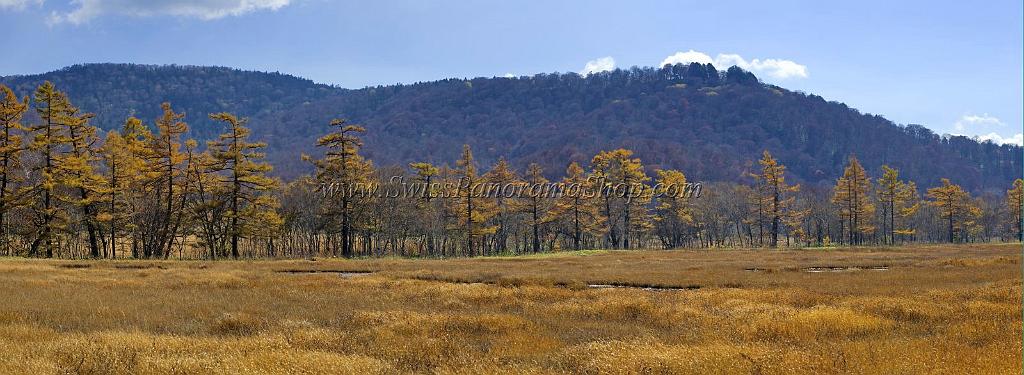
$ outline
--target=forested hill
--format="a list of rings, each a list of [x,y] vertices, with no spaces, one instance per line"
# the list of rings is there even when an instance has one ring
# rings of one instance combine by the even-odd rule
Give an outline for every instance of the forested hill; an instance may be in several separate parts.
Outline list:
[[[67,93],[74,104],[84,111],[97,114],[93,124],[103,129],[119,128],[128,116],[133,115],[150,122],[161,113],[160,104],[166,101],[172,103],[176,111],[185,112],[195,138],[210,139],[220,133],[219,125],[208,119],[208,113],[231,112],[242,116],[257,117],[282,111],[344,91],[325,85],[318,85],[309,80],[283,74],[246,71],[221,67],[179,66],[175,65],[163,66],[131,64],[86,64],[71,66],[46,74],[2,77],[0,82],[9,86],[19,95],[32,95],[33,89],[46,80],[53,82],[58,89]]]
[[[520,78],[480,78],[369,88],[324,100],[259,121],[260,132],[271,135],[278,147],[311,144],[332,115],[341,114],[368,126],[367,153],[380,165],[423,159],[434,162],[449,162],[457,158],[462,142],[472,145],[477,158],[486,164],[506,155],[520,168],[533,161],[542,164],[550,175],[560,175],[570,160],[585,162],[599,150],[623,147],[633,149],[651,170],[658,168],[679,168],[698,181],[741,180],[751,161],[758,159],[762,150],[769,149],[787,165],[796,181],[834,183],[852,153],[872,172],[877,174],[884,163],[903,169],[905,175],[929,186],[946,176],[977,191],[986,188],[1006,190],[1013,178],[1021,176],[1021,147],[981,144],[965,137],[943,138],[918,125],[901,127],[879,116],[865,115],[841,103],[828,102],[818,97],[759,83],[754,76],[737,68],[722,73],[709,66],[692,65],[655,69],[620,70],[584,77],[574,74],[546,74]],[[285,151],[273,155],[291,157]],[[289,160],[277,160],[283,166]]]
[[[833,184],[850,154],[855,154],[874,175],[883,163],[902,169],[903,175],[929,187],[942,177],[949,177],[970,190],[1004,190],[1022,172],[1022,148],[980,143],[964,137],[941,137],[919,125],[899,126],[879,116],[863,114],[843,104],[759,82],[752,74],[735,68],[720,72],[709,65],[674,66],[611,71],[583,77],[576,74],[541,74],[530,77],[458,79],[350,90],[336,88],[277,73],[246,72],[224,68],[101,64],[77,66],[46,74],[2,78],[0,82],[16,85],[19,95],[30,94],[32,87],[47,78],[66,91],[83,110],[98,113],[96,124],[107,130],[118,125],[132,112],[149,121],[157,116],[160,101],[170,101],[177,110],[186,112],[197,137],[206,140],[219,130],[205,118],[208,112],[228,111],[250,117],[255,136],[269,143],[268,156],[281,176],[292,177],[310,170],[299,158],[300,153],[315,153],[314,140],[328,129],[329,119],[342,116],[367,127],[365,154],[379,165],[402,164],[413,161],[452,163],[466,142],[484,166],[506,155],[519,169],[531,161],[540,163],[551,177],[559,176],[570,161],[586,162],[599,150],[623,147],[633,149],[651,171],[657,168],[679,168],[695,181],[740,181],[764,148],[769,150],[788,167],[792,181]]]

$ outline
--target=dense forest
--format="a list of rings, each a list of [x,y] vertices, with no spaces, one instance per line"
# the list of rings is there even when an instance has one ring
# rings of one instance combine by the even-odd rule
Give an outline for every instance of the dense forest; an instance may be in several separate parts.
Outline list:
[[[131,116],[114,130],[103,132],[93,124],[97,114],[83,111],[53,83],[46,81],[34,89],[30,99],[0,84],[0,255],[78,258],[227,258],[344,256],[401,256],[442,257],[519,254],[597,248],[765,247],[897,244],[912,242],[1021,241],[1024,180],[1018,177],[998,190],[973,194],[959,184],[976,176],[950,169],[948,177],[919,185],[897,167],[867,168],[855,154],[844,155],[839,176],[827,184],[801,185],[787,166],[766,147],[745,165],[739,182],[692,183],[689,171],[650,163],[626,147],[599,150],[582,162],[567,160],[554,172],[535,162],[522,169],[500,157],[493,163],[478,159],[469,143],[459,146],[454,164],[433,164],[425,151],[417,163],[378,166],[369,157],[363,142],[374,134],[366,127],[340,118],[324,122],[309,148],[319,152],[295,156],[313,172],[284,180],[273,176],[273,166],[266,162],[269,145],[256,140],[247,120],[225,111],[205,115],[220,134],[202,144],[191,136],[186,115],[165,101],[152,122]],[[732,68],[722,79],[736,85],[757,83],[750,74]]]
[[[463,144],[470,144],[481,165],[492,165],[503,157],[515,168],[523,170],[532,162],[541,166],[549,179],[557,178],[568,162],[586,163],[601,150],[629,148],[652,169],[683,169],[693,181],[743,183],[765,148],[789,168],[790,180],[815,188],[826,188],[839,178],[850,155],[855,155],[867,170],[876,171],[889,164],[907,178],[927,185],[938,184],[949,171],[955,171],[959,184],[972,193],[997,193],[1022,173],[1022,147],[978,142],[965,137],[940,136],[919,125],[900,125],[823,98],[762,83],[750,73],[735,67],[724,71],[697,64],[609,71],[584,77],[574,73],[504,78],[449,79],[441,81],[347,90],[281,74],[237,71],[227,68],[114,64],[77,65],[47,74],[1,78],[17,95],[27,95],[47,79],[63,89],[84,111],[97,114],[91,122],[102,130],[119,129],[129,115],[150,121],[160,115],[160,103],[169,102],[188,117],[188,137],[198,139],[200,148],[222,131],[218,123],[206,117],[208,113],[229,112],[248,119],[254,139],[266,142],[267,161],[276,168],[271,174],[289,180],[313,172],[312,164],[300,160],[299,154],[320,155],[315,141],[328,132],[323,125],[338,117],[367,126],[364,154],[379,165],[392,166],[424,161],[439,165],[456,161]],[[26,119],[37,121],[32,112]]]
[[[217,124],[205,116],[210,113],[227,112],[243,114],[248,117],[258,117],[289,109],[339,93],[339,89],[284,74],[243,71],[223,67],[161,66],[130,64],[88,64],[73,66],[39,75],[0,77],[0,81],[20,95],[29,95],[44,81],[49,81],[67,93],[83,111],[95,114],[94,125],[103,130],[119,129],[126,118],[133,116],[144,119],[154,119],[161,115],[160,104],[164,102],[174,103],[190,116],[189,136],[203,141],[215,138],[219,134]]]

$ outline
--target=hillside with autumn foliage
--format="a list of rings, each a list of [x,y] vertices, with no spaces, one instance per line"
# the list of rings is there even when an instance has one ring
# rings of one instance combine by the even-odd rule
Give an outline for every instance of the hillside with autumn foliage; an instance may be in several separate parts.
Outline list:
[[[793,180],[807,184],[831,185],[841,174],[848,157],[855,154],[871,174],[880,174],[882,164],[900,169],[906,177],[925,185],[934,185],[951,173],[962,186],[973,191],[1000,191],[1022,171],[1021,147],[978,142],[965,137],[937,135],[921,125],[898,125],[881,116],[865,114],[842,103],[760,82],[754,75],[736,68],[722,71],[708,65],[673,66],[610,71],[584,77],[574,73],[501,78],[456,79],[348,90],[278,73],[251,72],[217,67],[87,64],[43,74],[0,78],[20,96],[29,94],[46,79],[63,89],[81,110],[97,114],[91,122],[102,130],[119,129],[131,114],[151,123],[160,113],[160,103],[167,101],[186,116],[190,136],[204,142],[223,132],[222,126],[208,119],[208,113],[231,112],[249,118],[254,137],[268,143],[267,152],[275,174],[289,179],[313,171],[313,166],[299,159],[301,153],[316,154],[315,140],[329,131],[328,122],[337,117],[366,126],[364,154],[378,165],[402,165],[416,161],[451,165],[465,144],[472,145],[482,165],[491,165],[504,155],[517,170],[538,162],[550,177],[557,177],[571,161],[585,163],[598,151],[622,147],[632,149],[652,171],[661,168],[681,169],[693,180],[742,182],[765,148],[788,166]]]

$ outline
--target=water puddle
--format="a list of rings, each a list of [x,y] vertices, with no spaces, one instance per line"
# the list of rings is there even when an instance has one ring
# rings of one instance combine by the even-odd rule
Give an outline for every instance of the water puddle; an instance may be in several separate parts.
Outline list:
[[[69,263],[67,264],[62,264],[58,265],[58,267],[68,269],[80,269],[91,268],[91,264],[79,263]]]
[[[350,270],[280,270],[274,271],[279,273],[298,274],[312,274],[331,273],[336,274],[343,278],[349,278],[369,275],[374,273],[374,271]]]
[[[853,266],[845,267],[828,266],[824,267],[809,267],[801,269],[803,272],[814,273],[841,272],[864,271],[862,270],[871,271],[887,271],[890,269],[889,266]]]
[[[113,266],[115,269],[128,270],[135,270],[154,269],[152,268],[159,269],[166,269],[166,267],[162,265],[148,264],[138,264],[129,263],[125,264],[116,264]]]
[[[632,289],[648,291],[672,291],[695,290],[702,288],[698,285],[690,285],[682,287],[662,286],[655,286],[635,285],[614,283],[616,284],[587,284],[588,288],[597,289]]]

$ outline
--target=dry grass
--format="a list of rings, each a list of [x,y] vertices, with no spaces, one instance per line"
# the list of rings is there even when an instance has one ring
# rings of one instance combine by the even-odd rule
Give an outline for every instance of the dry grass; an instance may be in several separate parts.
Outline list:
[[[980,245],[976,246],[922,246],[899,249],[865,248],[823,251],[700,251],[596,252],[537,257],[442,260],[357,260],[198,262],[0,260],[0,372],[48,374],[173,373],[644,373],[957,373],[1016,374],[1021,372],[1021,258],[1019,245]],[[276,271],[374,271],[365,275]],[[837,272],[804,273],[810,267],[836,267]],[[591,283],[621,287],[591,289]],[[887,271],[865,269],[886,265]]]

